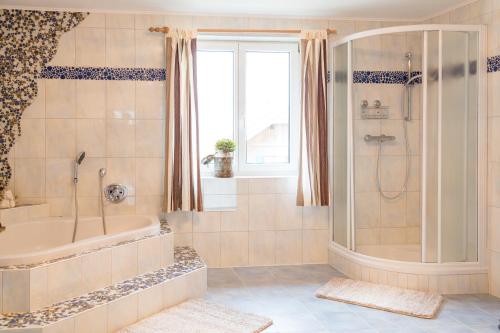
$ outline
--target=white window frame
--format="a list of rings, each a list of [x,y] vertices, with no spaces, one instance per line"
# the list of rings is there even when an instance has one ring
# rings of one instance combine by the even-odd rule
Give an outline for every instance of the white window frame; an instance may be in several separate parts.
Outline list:
[[[238,145],[238,125],[239,121],[238,116],[238,84],[238,44],[231,41],[198,41],[197,51],[228,51],[233,52],[233,139]],[[202,176],[210,176],[213,172],[213,163],[208,168],[201,164],[201,172]],[[238,163],[233,163],[233,172],[238,176]],[[238,161],[239,150],[237,149],[234,153],[234,161]],[[201,159],[205,156],[200,156],[200,161]],[[203,124],[199,124],[199,126],[203,126]],[[215,147],[214,152],[215,154]]]
[[[237,148],[234,155],[234,171],[236,176],[257,176],[296,175],[298,171],[299,132],[300,98],[300,75],[299,46],[298,42],[271,41],[267,42],[257,41],[221,41],[203,40],[198,42],[198,51],[232,51],[234,55],[234,76],[233,80],[234,124],[233,133]],[[246,51],[263,51],[288,52],[290,56],[289,133],[289,163],[252,164],[246,162],[246,138],[245,115],[245,55]],[[207,168],[202,168],[204,177],[209,175]]]

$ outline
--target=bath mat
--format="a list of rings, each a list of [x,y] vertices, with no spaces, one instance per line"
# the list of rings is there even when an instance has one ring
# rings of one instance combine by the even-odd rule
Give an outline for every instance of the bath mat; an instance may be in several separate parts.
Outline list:
[[[353,304],[411,316],[430,319],[434,317],[438,311],[443,298],[438,294],[407,289],[361,281],[337,277],[334,277],[326,284],[317,290],[316,296],[321,298]]]
[[[202,299],[195,299],[182,303],[136,323],[118,331],[120,333],[227,333],[256,333],[261,332],[273,324],[271,320],[260,316],[239,312],[214,303],[208,302]]]

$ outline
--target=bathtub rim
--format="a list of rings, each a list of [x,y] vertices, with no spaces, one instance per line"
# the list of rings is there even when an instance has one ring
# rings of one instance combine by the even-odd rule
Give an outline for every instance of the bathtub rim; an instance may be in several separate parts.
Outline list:
[[[28,254],[11,255],[7,256],[0,256],[0,270],[7,270],[30,269],[77,257],[126,244],[156,236],[173,232],[165,221],[161,221],[157,216],[151,215],[122,215],[129,217],[146,217],[151,219],[151,223],[145,227],[138,229],[134,229],[108,236],[100,235],[82,240],[82,242],[87,242],[94,246],[89,246],[84,248],[80,248],[74,253],[57,256],[50,258],[33,262],[27,263],[4,264],[2,261],[6,257],[18,259],[20,257],[24,257]],[[53,253],[61,251],[61,248],[72,247],[74,243],[65,244],[65,245],[31,253],[37,254],[49,251]],[[106,238],[114,241],[107,242],[106,244],[98,243]],[[127,237],[125,236],[137,235],[137,237]],[[37,223],[35,222],[25,222],[28,223]]]

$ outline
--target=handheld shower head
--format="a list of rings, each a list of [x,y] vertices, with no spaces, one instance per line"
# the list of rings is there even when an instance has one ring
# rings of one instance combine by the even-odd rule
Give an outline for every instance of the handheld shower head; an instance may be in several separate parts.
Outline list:
[[[83,151],[77,155],[74,166],[74,180],[73,178],[75,185],[78,181],[78,168],[85,158],[85,152]]]
[[[86,153],[83,151],[81,152],[77,155],[76,162],[79,166],[81,164],[85,157]]]

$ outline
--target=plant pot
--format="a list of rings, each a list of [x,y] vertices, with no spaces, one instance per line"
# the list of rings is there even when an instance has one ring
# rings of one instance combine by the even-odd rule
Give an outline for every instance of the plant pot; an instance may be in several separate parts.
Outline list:
[[[233,157],[233,153],[216,152],[214,160],[214,176],[220,178],[230,178],[234,176],[232,167]]]

